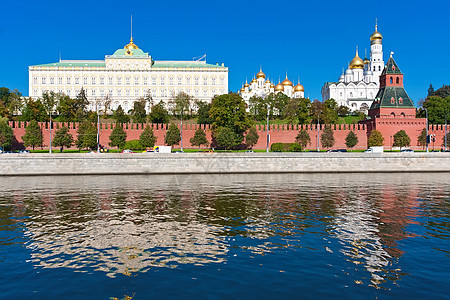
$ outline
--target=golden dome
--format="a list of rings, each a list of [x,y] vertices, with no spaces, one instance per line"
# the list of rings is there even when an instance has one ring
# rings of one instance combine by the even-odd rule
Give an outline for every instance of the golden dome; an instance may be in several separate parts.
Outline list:
[[[377,30],[377,26],[376,25],[375,32],[370,36],[370,40],[373,41],[378,40],[382,40],[383,36],[382,38],[381,32],[380,34]]]
[[[366,65],[370,63],[370,60],[366,57],[365,59],[364,57],[363,63]]]
[[[299,82],[294,88],[294,92],[304,92],[304,88]]]
[[[131,36],[130,43],[125,46],[124,49],[127,49],[131,51],[131,50],[135,49],[139,49],[137,45],[133,43],[133,39]]]
[[[286,78],[281,84],[284,86],[293,86],[292,82],[287,78],[287,75]]]
[[[275,86],[272,82],[270,85],[270,88],[274,88]]]
[[[250,82],[253,83],[257,83],[257,80],[255,78]]]
[[[244,85],[244,87],[249,87],[249,83],[248,85],[247,81]]]
[[[355,57],[351,60],[350,65],[349,64],[350,69],[363,69],[364,67],[364,61],[359,57],[358,52],[356,49],[356,53]]]
[[[284,91],[284,87],[282,83],[280,83],[275,86],[275,91]]]
[[[243,86],[240,90],[241,93],[245,91],[244,87]]]
[[[256,75],[257,78],[265,78],[266,77],[265,73],[263,73],[261,69],[260,70]]]
[[[270,83],[270,80],[268,79],[264,82],[266,83]]]

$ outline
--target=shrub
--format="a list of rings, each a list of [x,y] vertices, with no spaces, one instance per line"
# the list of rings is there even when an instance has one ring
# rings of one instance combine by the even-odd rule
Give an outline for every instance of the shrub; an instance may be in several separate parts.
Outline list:
[[[298,152],[302,151],[302,146],[297,143],[275,143],[271,144],[271,151],[274,152]]]
[[[131,140],[126,142],[123,148],[125,149],[136,150],[143,150],[144,148],[141,144],[139,140]]]

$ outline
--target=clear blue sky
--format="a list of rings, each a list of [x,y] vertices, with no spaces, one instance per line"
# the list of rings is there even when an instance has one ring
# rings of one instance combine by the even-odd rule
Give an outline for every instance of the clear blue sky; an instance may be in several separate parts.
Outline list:
[[[384,58],[386,62],[391,51],[395,51],[394,57],[405,76],[404,82],[406,90],[415,102],[426,95],[430,82],[437,88],[450,82],[450,63],[448,57],[450,49],[450,1],[344,1],[214,1],[94,1],[17,1],[3,1],[0,22],[0,38],[2,46],[0,50],[0,86],[19,89],[24,95],[28,95],[28,65],[57,62],[61,53],[63,59],[102,59],[129,42],[130,30],[130,15],[133,14],[133,34],[135,43],[156,60],[188,60],[206,53],[208,63],[224,62],[229,68],[229,88],[234,91],[240,88],[246,77],[250,79],[258,72],[261,64],[265,73],[272,79],[283,78],[287,69],[290,80],[296,83],[299,76],[307,97],[322,99],[320,92],[324,82],[337,80],[343,67],[353,58],[356,45],[360,50],[360,57],[364,56],[364,48],[369,53],[370,45],[369,36],[374,30],[375,18],[378,18],[378,29],[383,35]]]

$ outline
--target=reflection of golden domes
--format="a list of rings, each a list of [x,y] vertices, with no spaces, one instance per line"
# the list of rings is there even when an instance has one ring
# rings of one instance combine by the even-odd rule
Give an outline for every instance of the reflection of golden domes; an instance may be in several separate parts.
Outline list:
[[[275,86],[275,91],[284,91],[284,85],[283,87],[282,83],[280,83]]]
[[[248,85],[247,81],[244,85],[244,87],[249,87],[249,83]]]
[[[256,77],[259,78],[265,78],[265,76],[266,78],[265,73],[263,73],[261,69],[260,70],[257,74]]]
[[[294,92],[304,92],[304,88],[299,82],[294,88]]]
[[[292,82],[286,77],[286,78],[281,84],[285,86],[293,86]]]
[[[250,82],[253,83],[257,83],[257,80],[255,78]]]
[[[380,43],[381,43],[382,38],[383,38],[381,34],[377,30],[377,26],[376,24],[375,31],[370,37],[370,41],[373,43],[377,42]]]
[[[360,69],[364,68],[364,64],[363,60],[359,57],[358,52],[357,50],[355,56],[351,61],[349,67],[352,69]]]

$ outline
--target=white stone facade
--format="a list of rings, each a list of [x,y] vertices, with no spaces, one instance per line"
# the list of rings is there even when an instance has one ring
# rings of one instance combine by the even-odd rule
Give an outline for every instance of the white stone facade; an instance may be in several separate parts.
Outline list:
[[[65,94],[75,98],[83,87],[90,104],[89,110],[95,110],[95,103],[108,98],[111,102],[111,109],[115,110],[120,104],[125,111],[132,109],[134,101],[150,95],[155,104],[162,100],[167,104],[178,92],[184,92],[198,100],[209,102],[216,95],[226,94],[228,90],[228,68],[221,64],[212,65],[202,61],[153,61],[152,57],[138,48],[131,40],[130,44],[118,50],[112,55],[106,55],[104,60],[62,60],[56,63],[29,66],[29,93],[31,98],[38,98],[46,91]]]
[[[371,45],[370,59],[365,58],[362,60],[359,56],[357,51],[348,68],[339,78],[338,82],[326,82],[322,88],[322,97],[323,101],[333,98],[337,102],[339,106],[347,106],[352,111],[362,111],[366,113],[374,100],[379,88],[379,78],[384,67],[382,43],[382,36],[377,30],[377,25],[375,31],[370,37]]]

